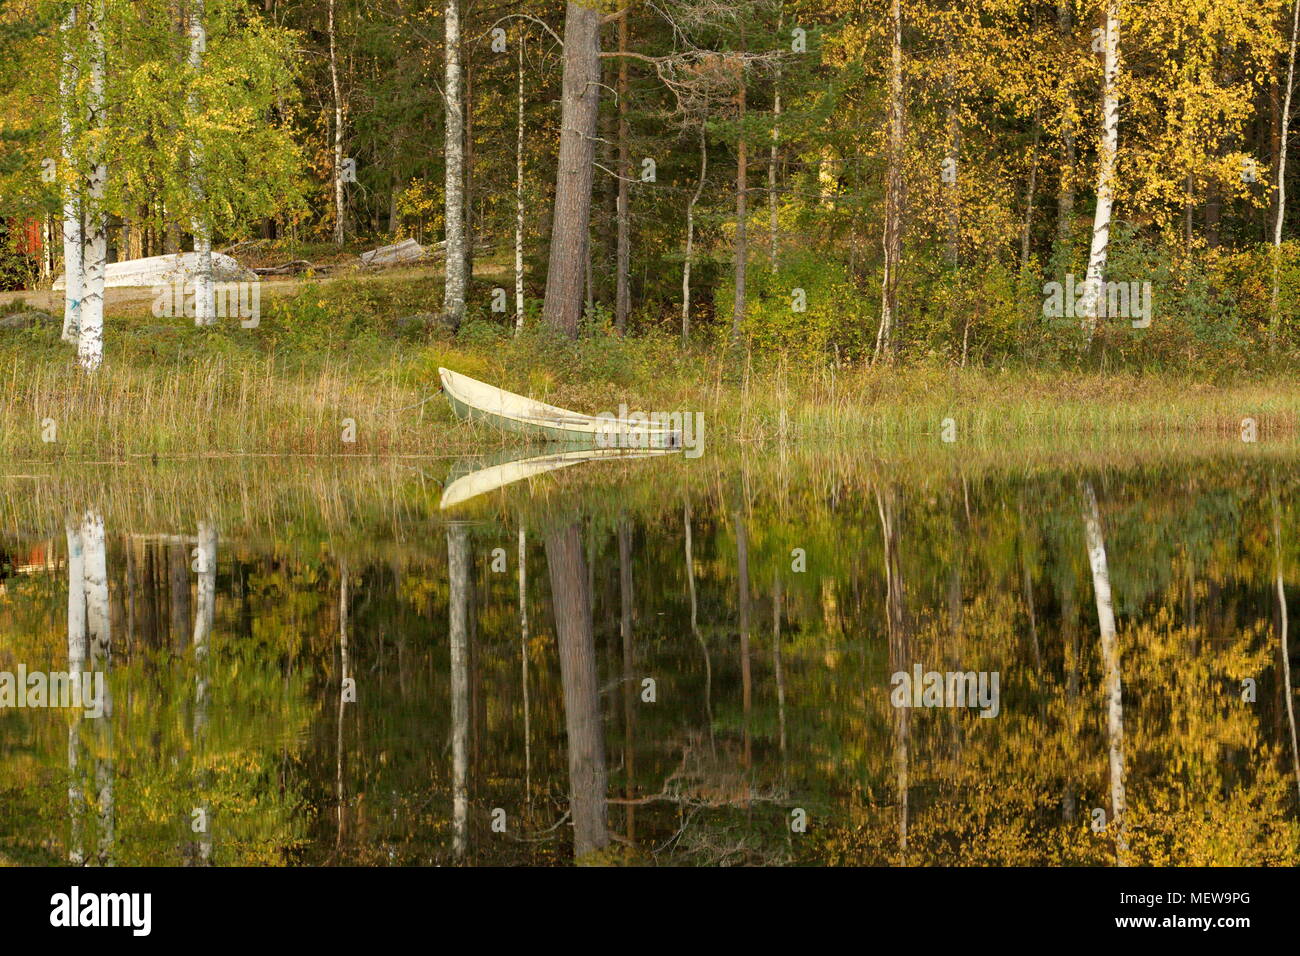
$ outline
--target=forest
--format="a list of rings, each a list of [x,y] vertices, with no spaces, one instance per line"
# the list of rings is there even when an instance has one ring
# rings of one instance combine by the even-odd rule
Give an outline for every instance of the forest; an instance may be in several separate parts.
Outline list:
[[[730,354],[730,369],[749,361],[854,368],[901,363],[933,367],[1198,370],[1206,377],[1285,369],[1296,353],[1299,258],[1287,212],[1296,30],[1294,6],[1265,2],[949,0],[662,0],[630,3],[172,0],[8,1],[0,14],[0,285],[34,291],[64,274],[62,332],[89,369],[113,351],[118,315],[105,322],[101,274],[108,264],[190,250],[198,256],[185,316],[240,339],[213,298],[210,256],[217,252],[311,282],[332,274],[352,285],[356,253],[414,238],[425,266],[385,284],[400,301],[296,301],[229,348],[327,349],[396,328],[488,355],[507,337],[553,334],[648,341],[646,348]],[[9,313],[30,307],[32,297],[9,296]]]

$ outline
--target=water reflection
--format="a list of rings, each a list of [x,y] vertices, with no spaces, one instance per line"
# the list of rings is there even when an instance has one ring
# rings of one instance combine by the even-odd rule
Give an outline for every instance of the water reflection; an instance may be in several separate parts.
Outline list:
[[[740,467],[692,484],[626,466],[606,489],[548,474],[547,485],[496,483],[448,519],[439,516],[452,480],[431,499],[417,479],[391,493],[412,518],[404,525],[354,516],[343,533],[250,534],[247,516],[217,501],[190,520],[163,526],[109,510],[80,511],[75,520],[29,508],[0,538],[0,671],[104,672],[107,691],[103,717],[57,708],[0,709],[0,856],[16,862],[97,865],[626,863],[749,864],[1295,864],[1300,856],[1300,775],[1287,603],[1297,569],[1297,489],[1276,465],[1231,461],[1172,468],[931,475],[922,483],[888,471],[757,476]],[[891,701],[891,674],[999,675],[996,717],[917,689],[914,707]]]

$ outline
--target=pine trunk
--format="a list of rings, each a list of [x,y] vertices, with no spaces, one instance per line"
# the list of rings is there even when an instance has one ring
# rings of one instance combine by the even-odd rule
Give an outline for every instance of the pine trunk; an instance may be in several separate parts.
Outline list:
[[[599,44],[600,10],[582,3],[570,2],[566,6],[561,131],[546,289],[543,311],[547,324],[576,338],[582,313],[588,233],[591,212],[594,150],[600,87]]]

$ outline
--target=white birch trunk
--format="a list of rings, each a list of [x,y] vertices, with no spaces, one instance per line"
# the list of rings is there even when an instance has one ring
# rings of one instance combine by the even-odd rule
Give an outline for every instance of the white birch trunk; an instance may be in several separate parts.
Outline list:
[[[1122,686],[1119,652],[1105,546],[1095,494],[1090,483],[1085,482],[1083,489],[1085,501],[1084,516],[1086,540],[1098,616],[1104,675],[1104,691],[1106,703],[1108,754],[1111,802],[1111,818],[1108,825],[1113,828],[1118,866],[1128,866],[1127,822],[1124,774]]]
[[[467,275],[464,212],[464,112],[461,89],[459,0],[446,0],[444,9],[445,31],[445,149],[444,216],[446,237],[445,260],[444,311],[453,327],[459,327],[464,318]]]
[[[214,299],[211,230],[206,218],[206,189],[203,170],[203,143],[197,137],[191,145],[189,159],[191,166],[190,188],[196,211],[191,224],[198,264],[194,280],[194,319],[196,327],[216,324],[216,312]],[[190,49],[188,62],[196,80],[201,75],[206,44],[206,36],[203,24],[205,13],[204,0],[191,0],[189,26]],[[191,114],[198,114],[202,107],[198,94],[191,92],[187,106]]]
[[[335,20],[335,0],[328,0],[328,36],[330,69],[334,109],[333,114],[333,178],[335,217],[333,241],[340,246],[344,241],[344,189],[342,175],[343,151],[343,133],[344,111],[341,94],[337,64]]]
[[[1293,2],[1291,35],[1288,59],[1288,69],[1279,137],[1279,150],[1277,176],[1276,214],[1273,233],[1272,280],[1270,300],[1270,347],[1274,347],[1280,319],[1279,310],[1280,258],[1285,211],[1286,197],[1285,181],[1290,114],[1294,85],[1294,77],[1297,46],[1297,35],[1300,30],[1300,0]]]
[[[521,24],[518,35],[517,111],[516,148],[516,197],[514,274],[516,315],[516,334],[522,331],[524,323],[524,228],[525,222],[524,207],[524,31]]]
[[[1104,41],[1103,130],[1098,152],[1097,197],[1082,313],[1082,322],[1089,344],[1096,330],[1099,306],[1102,300],[1114,198],[1114,179],[1119,140],[1119,109],[1118,76],[1120,65],[1120,41],[1119,0],[1108,0]]]
[[[78,362],[85,371],[96,371],[103,362],[103,326],[104,286],[107,252],[107,240],[103,199],[107,170],[101,154],[93,157],[86,183],[84,245],[84,274],[81,306],[78,319]],[[88,125],[92,135],[104,126],[105,48],[103,34],[103,6],[100,2],[92,5],[88,28],[91,62],[91,79],[88,100]]]
[[[77,8],[74,4],[61,23],[62,62],[60,76],[60,125],[62,158],[65,169],[61,190],[63,194],[62,233],[66,281],[64,303],[63,340],[75,344],[79,342],[80,314],[84,272],[82,208],[79,176],[72,173],[78,166],[74,153],[72,119],[79,77],[79,71],[72,34],[77,24]]]
[[[904,126],[903,85],[902,14],[899,0],[893,0],[891,7],[892,34],[891,45],[889,158],[886,195],[885,218],[883,233],[882,310],[872,362],[892,361],[894,350],[894,331],[897,320],[896,288],[901,256],[902,225]]]

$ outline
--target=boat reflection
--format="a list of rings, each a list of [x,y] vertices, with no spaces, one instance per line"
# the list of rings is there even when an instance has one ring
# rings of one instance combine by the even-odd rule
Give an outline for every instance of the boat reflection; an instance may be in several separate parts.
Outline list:
[[[645,449],[603,448],[587,446],[558,445],[551,447],[557,449],[541,455],[533,454],[537,449],[515,449],[507,453],[508,458],[466,473],[465,464],[459,463],[451,469],[440,502],[440,508],[445,510],[519,481],[587,462],[634,459],[681,453],[679,449]]]

